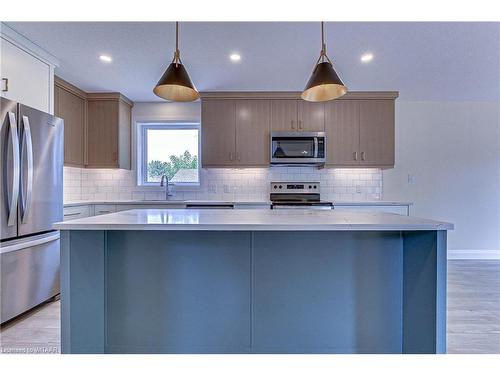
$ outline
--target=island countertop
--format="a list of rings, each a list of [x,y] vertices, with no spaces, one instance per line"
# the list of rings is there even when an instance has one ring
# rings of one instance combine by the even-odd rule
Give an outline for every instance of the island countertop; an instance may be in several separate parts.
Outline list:
[[[280,210],[258,209],[221,210],[216,209],[136,209],[56,223],[53,228],[61,230],[188,230],[235,231],[239,230],[248,231],[403,231],[436,230],[453,230],[453,224],[414,217],[388,213],[374,212],[310,210]]]

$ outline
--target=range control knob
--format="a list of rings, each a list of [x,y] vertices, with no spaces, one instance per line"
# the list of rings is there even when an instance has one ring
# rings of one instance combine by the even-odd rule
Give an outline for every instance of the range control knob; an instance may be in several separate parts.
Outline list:
[[[274,185],[274,189],[277,189],[277,185]]]
[[[314,185],[314,189],[318,188],[316,187],[318,186]]]
[[[313,186],[309,185],[309,189],[313,188],[311,187]]]
[[[279,189],[282,189],[282,185],[279,185]]]

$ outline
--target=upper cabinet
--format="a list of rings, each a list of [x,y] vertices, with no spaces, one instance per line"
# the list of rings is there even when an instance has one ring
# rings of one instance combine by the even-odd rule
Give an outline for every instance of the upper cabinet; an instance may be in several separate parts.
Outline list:
[[[122,95],[118,93],[89,93],[87,96],[88,116],[87,133],[87,167],[94,168],[114,168],[131,169],[131,154],[130,150],[131,130],[131,116],[132,102]]]
[[[271,100],[271,123],[272,131],[313,132],[324,131],[325,127],[324,103],[315,103],[294,99],[286,100],[277,99],[275,100]]]
[[[300,100],[298,102],[298,131],[313,132],[323,132],[325,129],[325,124],[324,103],[306,102],[308,101]]]
[[[86,94],[82,91],[56,76],[55,81],[55,115],[64,120],[64,162],[65,166],[83,167],[85,163],[86,113]]]
[[[357,166],[359,163],[359,100],[334,100],[325,104],[325,119],[327,139],[327,165],[348,166]]]
[[[201,127],[202,149],[202,155],[201,160],[203,167],[221,167],[234,165],[235,161],[235,100],[221,100],[208,100],[202,102],[202,122]]]
[[[236,144],[235,142],[236,164],[240,166],[248,166],[257,167],[269,165],[270,155],[270,100],[237,100],[235,106]]]
[[[393,167],[395,162],[395,104],[394,99],[383,99],[338,100],[325,103],[325,107],[327,142],[327,166],[339,167],[358,166],[388,168]]]
[[[394,100],[360,100],[359,104],[360,140],[360,164],[366,166],[372,166],[393,167],[395,163],[395,104]]]
[[[0,85],[0,96],[26,105],[37,109],[47,113],[53,114],[54,101],[53,99],[54,93],[53,86],[54,68],[57,63],[55,60],[49,60],[49,54],[20,35],[6,25],[2,23],[2,33],[0,39],[0,76],[1,80]]]
[[[297,131],[298,129],[297,112],[298,100],[293,99],[289,100],[271,100],[271,127],[272,131]]]
[[[131,110],[133,105],[131,101],[119,93],[86,93],[56,76],[55,81],[55,109],[56,115],[64,120],[64,164],[68,166],[95,168],[112,168],[131,169]]]
[[[321,103],[308,102],[298,99],[300,93],[258,92],[243,93],[235,92],[224,93],[202,93],[202,153],[201,158],[203,167],[266,167],[270,165],[269,154],[270,131],[300,132],[326,132],[327,142],[327,158],[326,167],[367,167],[390,168],[394,166],[395,100],[398,96],[398,92],[351,92],[340,99]]]
[[[215,99],[202,101],[202,123],[201,127],[202,147],[202,167],[234,167],[243,166],[250,167],[269,166],[269,158],[270,104],[269,100],[233,100]]]

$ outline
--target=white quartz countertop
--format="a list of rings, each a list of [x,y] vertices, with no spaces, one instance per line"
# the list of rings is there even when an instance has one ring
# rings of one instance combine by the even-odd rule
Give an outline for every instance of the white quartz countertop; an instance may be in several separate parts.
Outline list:
[[[247,205],[270,205],[270,201],[223,201],[201,200],[100,200],[98,201],[74,201],[64,202],[64,207],[80,206],[94,204],[112,204],[135,205],[177,205],[196,204],[205,205],[224,204]],[[411,206],[413,202],[383,201],[333,201],[334,205],[341,206]]]
[[[54,224],[54,229],[67,230],[207,230],[228,231],[241,230],[264,231],[343,231],[347,230],[380,231],[437,230],[452,230],[454,224],[389,213],[371,212],[323,210],[281,210],[259,209],[222,210],[212,209],[134,209],[131,210],[67,221]]]

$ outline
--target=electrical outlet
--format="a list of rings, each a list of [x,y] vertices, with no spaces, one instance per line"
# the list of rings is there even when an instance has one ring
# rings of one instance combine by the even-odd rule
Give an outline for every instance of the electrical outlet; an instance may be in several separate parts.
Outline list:
[[[408,184],[411,184],[415,183],[415,176],[410,174],[408,174]]]
[[[229,193],[231,192],[230,189],[229,185],[225,184],[223,185],[224,193]]]
[[[214,184],[210,184],[209,183],[208,188],[209,193],[216,193],[216,185]]]
[[[361,193],[361,186],[360,185],[356,185],[356,193]]]

